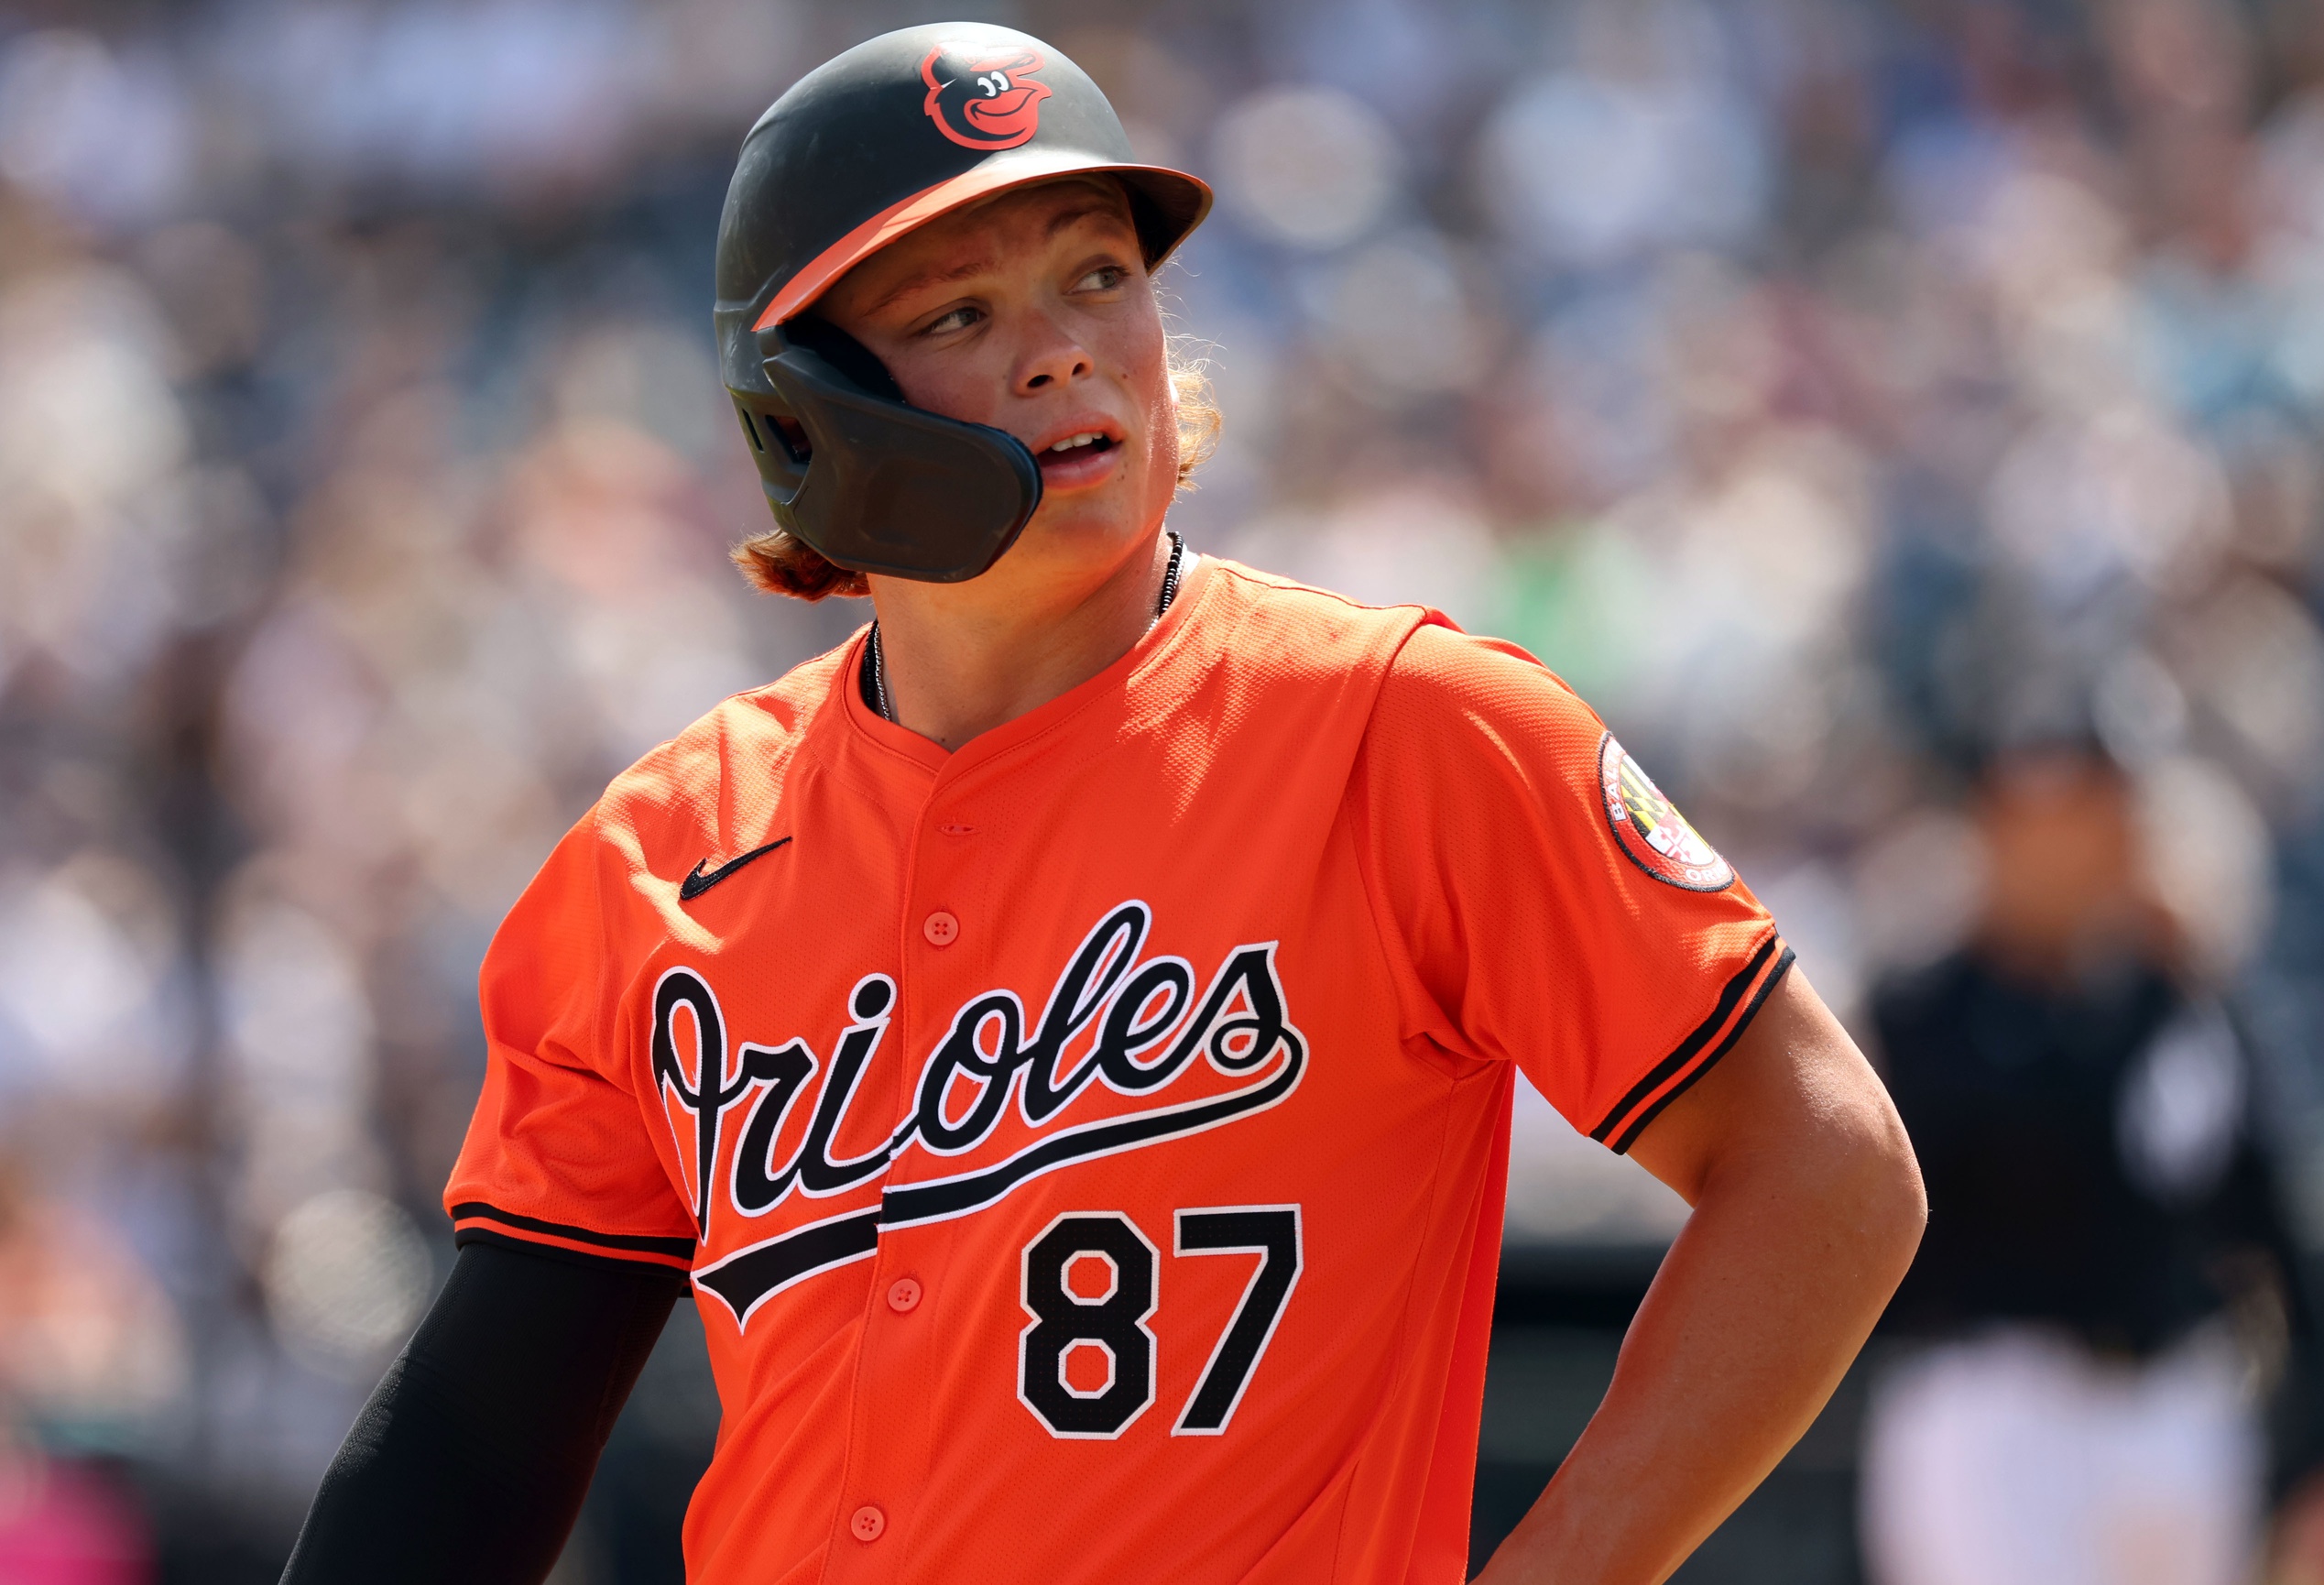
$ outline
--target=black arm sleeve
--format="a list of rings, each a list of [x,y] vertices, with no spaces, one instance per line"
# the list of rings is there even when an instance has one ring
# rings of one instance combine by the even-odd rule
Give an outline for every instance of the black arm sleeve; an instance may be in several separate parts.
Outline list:
[[[682,1289],[675,1273],[656,1266],[539,1254],[476,1242],[461,1250],[443,1291],[362,1412],[324,1479],[283,1578],[283,1585],[385,1585],[425,1580],[439,1585],[538,1585],[558,1558],[615,1420]]]

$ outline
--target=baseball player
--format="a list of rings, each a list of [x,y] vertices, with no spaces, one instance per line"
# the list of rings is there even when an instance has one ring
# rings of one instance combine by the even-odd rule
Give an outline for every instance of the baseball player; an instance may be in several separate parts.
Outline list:
[[[1461,1579],[1518,1070],[1587,1134],[1642,1162],[1696,1207],[1635,1323],[1603,1409],[1486,1580],[1658,1581],[1741,1499],[1817,1412],[1910,1260],[1924,1211],[1915,1168],[1882,1088],[1802,978],[1763,908],[1585,705],[1531,657],[1415,607],[1375,608],[1195,552],[1164,526],[1182,466],[1179,402],[1151,278],[1210,204],[1195,177],[1136,162],[1107,102],[1071,60],[1022,33],[960,24],[892,32],[837,56],[782,95],[747,137],[721,223],[715,322],[726,380],[778,525],[741,552],[761,584],[797,594],[868,593],[878,618],[839,649],[720,705],[622,775],[554,850],[496,936],[481,976],[489,1072],[445,1200],[462,1248],[448,1286],[326,1478],[288,1580],[538,1580],[556,1558],[608,1427],[681,1287],[702,1311],[725,1421],[684,1529],[688,1578],[701,1585],[892,1580],[1453,1582]]]

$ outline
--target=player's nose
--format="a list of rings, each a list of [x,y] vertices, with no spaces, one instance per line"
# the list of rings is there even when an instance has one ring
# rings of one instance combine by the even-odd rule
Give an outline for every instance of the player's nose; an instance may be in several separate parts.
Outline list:
[[[1031,314],[1024,321],[1024,344],[1020,346],[1013,382],[1015,394],[1030,396],[1043,393],[1087,377],[1095,367],[1088,351],[1064,327],[1044,314]]]

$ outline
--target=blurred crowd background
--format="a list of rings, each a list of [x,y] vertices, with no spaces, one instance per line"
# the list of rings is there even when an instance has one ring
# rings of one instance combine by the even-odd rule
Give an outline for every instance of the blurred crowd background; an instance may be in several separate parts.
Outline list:
[[[1142,154],[1205,174],[1221,204],[1166,277],[1177,329],[1209,368],[1226,433],[1173,519],[1195,547],[1380,600],[1420,600],[1526,645],[1571,679],[1771,905],[1820,992],[1874,1047],[1882,997],[1972,942],[1997,905],[1993,777],[2046,753],[2102,769],[2111,800],[2024,832],[2111,821],[2175,993],[2233,1033],[2231,1088],[2162,1074],[2157,1126],[2234,1109],[2260,1164],[2274,1325],[2240,1328],[2244,1389],[2278,1431],[2258,1502],[2297,1486],[2307,1288],[2324,1240],[2324,17],[2311,0],[1029,0],[961,9],[1052,38],[1109,91]],[[800,72],[857,39],[950,8],[778,0],[8,0],[0,5],[0,1580],[270,1580],[322,1467],[451,1258],[437,1197],[482,1075],[474,973],[501,911],[610,774],[714,703],[844,639],[864,612],[750,596],[723,553],[765,517],[711,358],[710,249],[733,151],[756,114]],[[1558,1452],[1508,1394],[1601,1374],[1620,1317],[1559,1301],[1668,1235],[1683,1208],[1522,1099],[1510,1268],[1546,1294],[1497,1359],[1486,1468],[1545,1475]],[[682,1312],[613,1447],[563,1580],[675,1580],[668,1531],[715,1419]],[[1681,1579],[1859,1579],[1851,1502],[1802,1509],[1789,1563],[1707,1560]],[[1847,1427],[1802,1453],[1852,1481]]]

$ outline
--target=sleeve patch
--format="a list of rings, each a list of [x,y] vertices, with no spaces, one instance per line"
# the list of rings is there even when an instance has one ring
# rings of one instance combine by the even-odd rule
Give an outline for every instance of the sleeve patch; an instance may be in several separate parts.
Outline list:
[[[1619,847],[1638,868],[1659,880],[1684,890],[1707,892],[1723,890],[1736,880],[1735,870],[1689,824],[1609,731],[1602,736],[1598,754],[1598,776],[1605,814]]]

